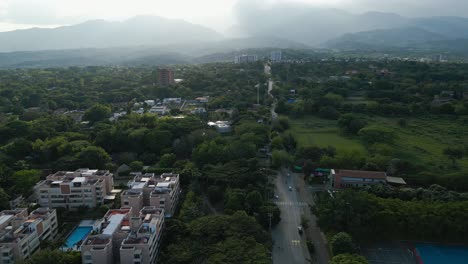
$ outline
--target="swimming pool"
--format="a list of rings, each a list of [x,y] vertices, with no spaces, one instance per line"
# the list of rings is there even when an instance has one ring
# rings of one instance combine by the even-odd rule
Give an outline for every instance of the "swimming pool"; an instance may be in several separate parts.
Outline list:
[[[466,264],[468,259],[468,247],[458,246],[447,246],[431,244],[416,244],[416,248],[418,252],[423,264]]]
[[[93,227],[89,226],[77,226],[73,231],[67,238],[65,245],[64,243],[64,248],[73,248],[78,242],[82,240],[92,231]]]

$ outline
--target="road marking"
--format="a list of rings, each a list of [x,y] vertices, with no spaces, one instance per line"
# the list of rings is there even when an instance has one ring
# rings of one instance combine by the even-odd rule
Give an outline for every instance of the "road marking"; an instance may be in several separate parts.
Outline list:
[[[300,246],[301,242],[300,240],[293,240],[291,241],[292,245],[296,246]]]
[[[308,204],[304,202],[276,202],[274,203],[280,206],[294,206],[303,207],[308,206]]]

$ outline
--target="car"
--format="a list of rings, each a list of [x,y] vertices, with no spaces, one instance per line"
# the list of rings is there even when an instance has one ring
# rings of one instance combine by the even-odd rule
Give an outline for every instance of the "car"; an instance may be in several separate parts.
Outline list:
[[[279,199],[279,195],[274,195],[275,199]]]
[[[292,191],[292,186],[289,186],[289,191]]]
[[[303,233],[303,229],[302,226],[298,226],[298,233],[301,234]]]

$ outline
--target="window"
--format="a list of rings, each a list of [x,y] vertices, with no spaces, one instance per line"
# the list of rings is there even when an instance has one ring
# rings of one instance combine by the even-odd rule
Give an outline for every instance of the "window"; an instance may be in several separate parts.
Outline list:
[[[130,202],[126,201],[125,200],[124,205],[129,205],[129,203]]]
[[[9,252],[3,252],[3,254],[1,254],[5,257],[8,257],[9,256]]]
[[[136,259],[140,259],[140,254],[134,254],[134,258]]]
[[[159,202],[160,204],[161,205],[165,204],[165,201],[161,201]]]

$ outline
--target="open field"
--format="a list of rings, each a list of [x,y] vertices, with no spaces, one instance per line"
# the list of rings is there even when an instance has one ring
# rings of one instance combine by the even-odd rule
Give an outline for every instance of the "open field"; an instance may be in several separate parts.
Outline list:
[[[440,171],[449,172],[458,170],[451,168],[452,162],[443,153],[443,149],[450,146],[468,145],[468,125],[464,124],[462,120],[450,120],[439,118],[407,118],[407,127],[400,127],[398,124],[398,118],[387,118],[363,116],[363,118],[367,120],[368,124],[384,126],[395,131],[397,138],[393,146],[395,150],[394,158],[401,158],[423,166],[432,171]],[[323,119],[312,116],[308,116],[302,118],[290,120],[290,130],[296,138],[300,146],[308,146],[312,145],[325,146],[333,146],[339,151],[343,151],[356,150],[366,152],[365,145],[356,137],[349,138],[341,135],[336,121]],[[468,171],[468,156],[463,159],[456,162],[461,170]]]
[[[299,146],[306,146],[317,145],[322,147],[333,146],[339,151],[347,151],[356,150],[365,152],[365,147],[357,140],[350,139],[340,135],[337,125],[337,121],[321,119],[321,118],[311,116],[303,118],[290,120],[291,129],[290,130],[298,141]]]

